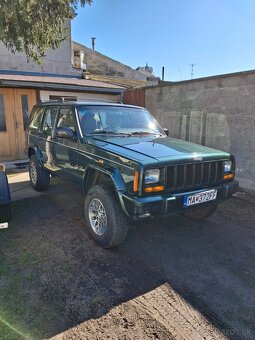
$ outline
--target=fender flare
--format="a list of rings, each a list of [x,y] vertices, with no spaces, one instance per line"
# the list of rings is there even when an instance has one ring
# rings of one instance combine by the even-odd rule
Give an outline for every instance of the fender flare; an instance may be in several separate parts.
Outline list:
[[[121,175],[119,171],[115,169],[106,169],[98,166],[94,166],[88,165],[85,169],[82,181],[83,185],[83,190],[85,190],[87,181],[89,180],[89,176],[96,171],[96,172],[103,173],[110,178],[116,191],[124,191],[125,189],[125,184]]]
[[[83,178],[83,191],[85,195],[86,193],[86,189],[85,191],[86,183],[89,179],[91,172],[97,171],[103,173],[110,178],[112,182],[118,198],[120,204],[125,214],[129,217],[129,214],[127,210],[123,201],[122,194],[123,191],[124,193],[126,189],[124,181],[119,171],[115,169],[107,169],[97,166],[92,166],[90,165],[86,167],[85,172]]]
[[[43,164],[42,158],[43,159],[42,153],[38,146],[33,146],[35,147],[30,147],[30,149],[34,150],[34,154],[35,154],[39,164],[42,168]]]

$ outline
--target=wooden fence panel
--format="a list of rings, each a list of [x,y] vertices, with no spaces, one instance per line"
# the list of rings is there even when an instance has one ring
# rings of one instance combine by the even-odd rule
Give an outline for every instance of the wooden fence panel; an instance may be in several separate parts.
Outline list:
[[[138,106],[145,107],[145,89],[143,88],[139,89],[126,90],[124,93],[123,100],[123,102],[126,104],[130,104]]]

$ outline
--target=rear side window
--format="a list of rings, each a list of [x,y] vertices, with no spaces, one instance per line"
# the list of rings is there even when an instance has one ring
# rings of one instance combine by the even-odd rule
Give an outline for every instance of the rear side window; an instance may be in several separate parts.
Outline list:
[[[47,135],[50,135],[52,132],[58,111],[58,108],[56,107],[48,107],[50,108],[46,108],[45,111],[43,122],[41,129],[41,131]]]
[[[36,108],[36,109],[32,111],[31,116],[30,123],[29,127],[33,129],[38,129],[40,125],[42,118],[44,110],[44,108]]]

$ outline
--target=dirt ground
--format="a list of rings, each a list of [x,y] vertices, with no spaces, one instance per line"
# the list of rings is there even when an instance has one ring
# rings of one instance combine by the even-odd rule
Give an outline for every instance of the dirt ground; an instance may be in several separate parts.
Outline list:
[[[130,226],[130,231],[126,241],[123,245],[112,250],[104,250],[97,247],[84,231],[83,210],[83,198],[78,189],[58,180],[53,179],[51,188],[46,194],[13,202],[12,211],[13,218],[8,229],[0,231],[0,339],[108,339],[255,339],[255,204],[234,198],[223,203],[214,215],[204,223],[192,222],[185,217],[177,216],[164,221],[152,221]]]

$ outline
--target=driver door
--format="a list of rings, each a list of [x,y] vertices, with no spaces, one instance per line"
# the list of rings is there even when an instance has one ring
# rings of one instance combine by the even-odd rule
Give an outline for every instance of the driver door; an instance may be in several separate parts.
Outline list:
[[[53,137],[53,157],[54,167],[57,174],[62,177],[67,179],[71,179],[75,181],[78,181],[77,169],[78,165],[78,146],[77,129],[77,125],[73,109],[71,106],[65,106],[60,108]],[[63,138],[57,136],[57,128],[62,127],[71,129],[74,133],[74,138]]]

